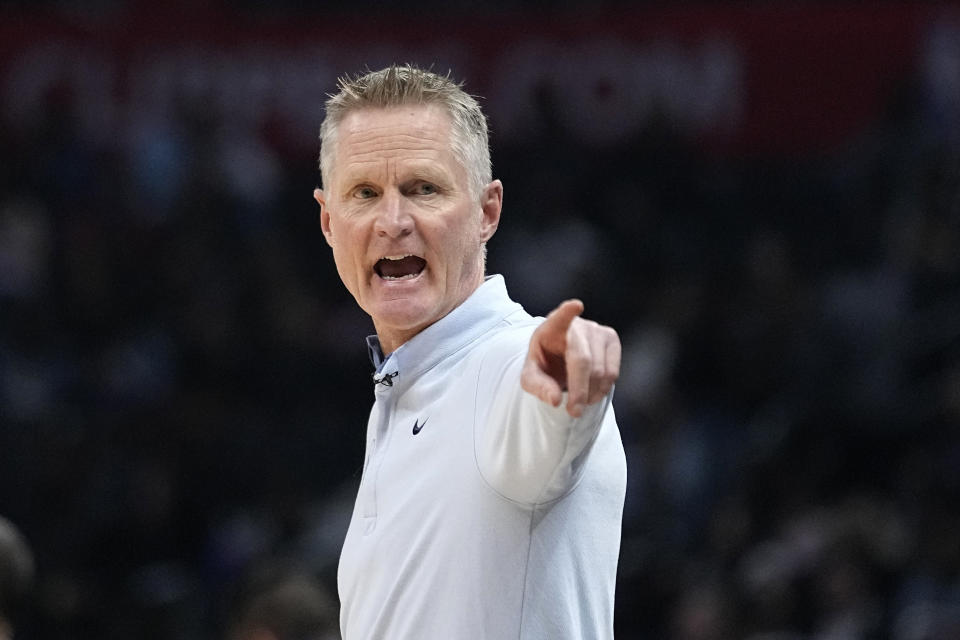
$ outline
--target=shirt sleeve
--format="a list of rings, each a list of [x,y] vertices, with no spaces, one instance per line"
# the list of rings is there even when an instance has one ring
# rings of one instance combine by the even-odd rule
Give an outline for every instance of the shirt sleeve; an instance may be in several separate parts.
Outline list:
[[[566,411],[566,394],[557,408],[524,391],[520,385],[520,376],[526,353],[527,343],[509,345],[504,342],[493,347],[485,358],[479,374],[474,444],[478,469],[487,484],[505,498],[528,505],[548,503],[562,497],[576,486],[591,447],[610,407],[613,391],[597,403],[586,406],[580,418],[570,417]]]

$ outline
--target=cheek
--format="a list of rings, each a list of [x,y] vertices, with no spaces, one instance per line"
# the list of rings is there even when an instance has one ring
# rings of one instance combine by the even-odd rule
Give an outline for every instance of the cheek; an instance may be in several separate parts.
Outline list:
[[[451,230],[451,235],[454,242],[460,247],[459,251],[466,257],[472,254],[474,250],[478,248],[481,241],[480,237],[481,233],[479,221],[471,215],[463,219],[457,229]]]
[[[350,271],[347,267],[348,262],[336,245],[333,250],[333,255],[336,269],[341,279],[348,288],[350,287],[350,282],[352,278],[350,276]]]
[[[332,244],[332,250],[335,264],[338,272],[341,278],[348,287],[352,287],[352,283],[358,280],[358,253],[355,249],[355,239],[346,233],[347,229],[339,228],[334,232],[334,241]]]
[[[353,226],[341,223],[331,228],[333,241],[332,245],[337,262],[344,261],[352,261],[359,253],[360,234],[357,228]]]
[[[479,242],[480,227],[479,220],[474,217],[471,212],[461,211],[455,216],[451,216],[443,227],[437,231],[452,244],[463,246],[471,245],[475,240]]]

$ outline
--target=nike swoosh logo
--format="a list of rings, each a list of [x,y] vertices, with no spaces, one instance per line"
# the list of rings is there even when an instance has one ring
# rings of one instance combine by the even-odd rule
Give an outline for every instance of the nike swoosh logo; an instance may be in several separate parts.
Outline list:
[[[423,423],[419,423],[419,419],[416,419],[412,431],[413,435],[417,435],[422,429],[425,424],[426,424],[427,420],[423,420],[425,421]]]

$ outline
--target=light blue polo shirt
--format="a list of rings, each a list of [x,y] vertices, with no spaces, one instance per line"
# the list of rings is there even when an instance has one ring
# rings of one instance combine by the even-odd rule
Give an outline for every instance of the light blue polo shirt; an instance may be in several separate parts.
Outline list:
[[[532,332],[543,319],[532,317],[508,297],[503,277],[491,275],[463,304],[398,348],[381,363],[374,377],[375,402],[369,418],[363,475],[339,565],[338,586],[341,602],[341,631],[345,640],[435,639],[548,640],[612,638],[615,582],[626,480],[625,456],[609,395],[575,419],[520,389],[520,374]]]

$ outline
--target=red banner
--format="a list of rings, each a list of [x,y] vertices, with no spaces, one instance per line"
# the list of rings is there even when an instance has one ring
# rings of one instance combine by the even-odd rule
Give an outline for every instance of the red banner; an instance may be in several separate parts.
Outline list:
[[[549,123],[591,144],[606,145],[627,139],[656,117],[704,145],[723,152],[793,153],[828,149],[863,130],[882,115],[899,88],[922,71],[931,32],[954,29],[960,41],[960,21],[950,7],[920,4],[862,5],[651,8],[597,12],[477,14],[443,18],[403,15],[295,15],[149,12],[78,15],[70,18],[8,12],[0,15],[0,108],[6,127],[26,127],[54,101],[65,102],[86,135],[109,141],[143,118],[163,120],[199,110],[219,125],[268,129],[279,146],[298,150],[315,147],[323,100],[340,74],[397,62],[415,62],[465,78],[467,91],[483,96],[497,144],[525,139]]]

